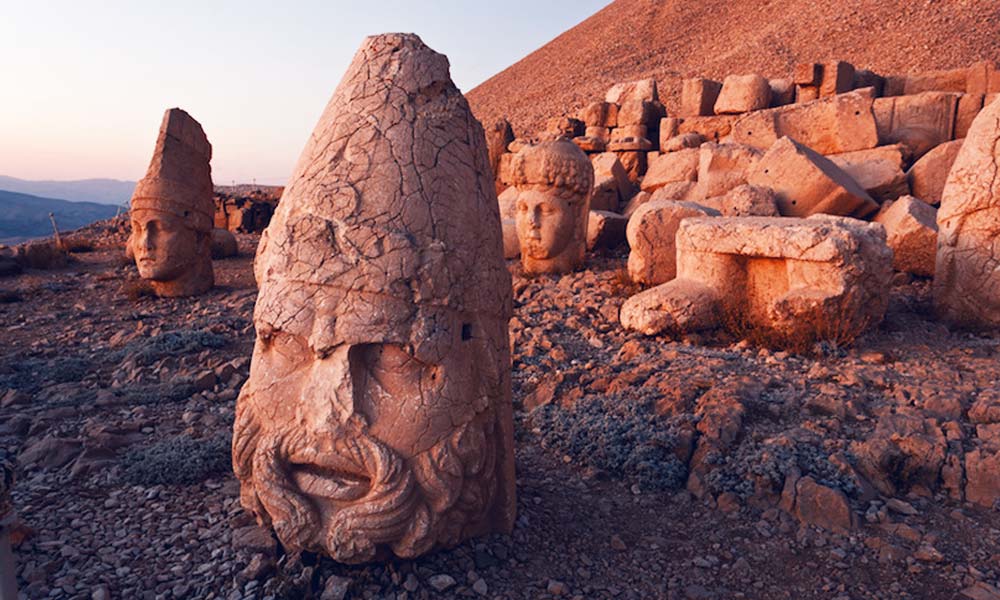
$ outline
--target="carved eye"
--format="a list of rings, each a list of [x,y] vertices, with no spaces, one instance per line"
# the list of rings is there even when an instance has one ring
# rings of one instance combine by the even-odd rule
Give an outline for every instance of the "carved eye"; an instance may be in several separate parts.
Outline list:
[[[519,201],[517,204],[517,210],[520,212],[527,212],[528,208],[527,203],[523,201]]]

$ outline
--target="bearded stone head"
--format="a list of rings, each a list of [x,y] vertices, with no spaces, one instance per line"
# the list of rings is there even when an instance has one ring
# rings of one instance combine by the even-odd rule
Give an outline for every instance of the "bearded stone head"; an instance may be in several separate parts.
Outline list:
[[[200,294],[211,288],[214,282],[211,258],[211,235],[214,209],[210,162],[212,149],[200,125],[183,110],[174,108],[166,111],[150,166],[145,177],[138,182],[132,199],[130,212],[132,233],[128,242],[140,276],[151,283],[158,296],[184,296]]]
[[[510,530],[514,516],[513,448],[507,323],[511,313],[511,283],[503,258],[498,208],[481,127],[449,76],[447,59],[426,47],[416,35],[386,34],[366,39],[316,127],[259,246],[254,269],[260,289],[254,316],[257,334],[249,379],[238,400],[233,446],[234,471],[241,482],[241,503],[274,529],[288,548],[323,552],[341,562],[358,563],[393,555],[408,558],[485,533]]]
[[[515,205],[517,231],[521,249],[522,264],[528,273],[562,273],[572,271],[582,265],[586,248],[586,236],[590,199],[594,178],[592,165],[583,152],[572,142],[561,139],[526,147],[513,157],[512,171],[517,194]]]

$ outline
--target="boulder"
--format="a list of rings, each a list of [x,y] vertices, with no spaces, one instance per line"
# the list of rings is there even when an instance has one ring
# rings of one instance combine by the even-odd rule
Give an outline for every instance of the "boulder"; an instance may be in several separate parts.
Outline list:
[[[811,525],[836,532],[845,533],[854,528],[856,520],[846,495],[841,491],[818,483],[811,477],[806,476],[797,480],[795,487],[795,498],[794,513],[800,522],[806,525]]]
[[[938,230],[936,219],[936,209],[922,201],[910,196],[904,196],[895,201],[886,203],[873,220],[885,227],[888,245],[893,251],[893,268],[897,271],[928,277],[934,276],[934,272]]]
[[[1000,246],[996,243],[1000,236],[1000,135],[1000,102],[994,102],[985,108],[975,120],[954,162],[946,183],[937,217],[939,231],[934,286],[935,301],[940,313],[946,320],[973,326],[1000,327]]]
[[[994,449],[978,448],[965,454],[965,461],[966,479],[965,494],[968,501],[986,507],[993,508],[1000,497],[1000,454]]]
[[[619,195],[620,202],[627,201],[634,193],[635,187],[617,154],[610,152],[606,152],[590,156],[594,171],[595,181],[599,181],[611,176],[616,181]]]
[[[827,157],[858,183],[874,199],[879,201],[897,198],[911,193],[906,175],[902,170],[903,160],[903,148],[899,144],[833,155]]]
[[[714,114],[739,114],[768,108],[771,101],[771,89],[767,79],[757,74],[749,75],[731,75],[726,77],[714,107]]]
[[[211,254],[213,259],[219,259],[233,257],[238,255],[238,245],[235,237],[229,230],[216,228],[212,231]]]
[[[881,494],[890,497],[907,492],[913,485],[933,489],[938,481],[947,451],[947,441],[936,420],[925,418],[917,409],[901,408],[896,413],[881,415],[875,429],[866,440],[851,443],[851,453],[857,458],[857,467]]]
[[[883,144],[901,143],[908,148],[911,158],[917,159],[934,147],[953,139],[958,99],[958,94],[942,92],[926,92],[921,94],[874,99],[873,110],[877,126],[879,142]]]
[[[757,162],[748,175],[747,182],[754,185],[773,189],[777,196],[779,210],[783,216],[801,217],[817,213],[863,218],[877,212],[878,206],[867,193],[848,175],[828,159],[790,138],[784,137],[777,141]]]
[[[785,78],[779,79],[772,79],[768,82],[770,90],[770,107],[776,107],[786,105],[793,103],[795,99],[795,86],[791,79]]]
[[[788,136],[821,154],[833,154],[873,148],[879,144],[878,131],[872,109],[872,100],[857,92],[853,92],[802,104],[796,104],[750,113],[741,117],[732,126],[732,141],[766,149],[781,137]]]
[[[702,136],[706,140],[718,142],[731,134],[732,128],[734,123],[742,117],[739,115],[717,115],[713,116],[707,116],[685,117],[678,126],[678,134],[696,133]]]
[[[594,188],[592,193],[590,206],[591,210],[612,211],[617,212],[620,207],[619,185],[615,177],[607,176],[600,179],[595,179]]]
[[[675,235],[682,220],[689,217],[702,217],[718,214],[695,203],[664,200],[649,201],[639,207],[629,218],[626,235],[630,248],[628,263],[628,272],[634,282],[644,285],[656,285],[673,279],[676,273],[676,256]]]
[[[844,344],[882,319],[888,302],[885,285],[891,274],[891,252],[886,245],[883,227],[846,218],[817,216],[806,219],[751,217],[687,218],[681,222],[675,238],[676,278],[625,302],[621,311],[623,325],[650,335],[664,331],[671,332],[723,326],[740,335],[755,330],[757,336],[782,344],[805,344],[824,339]]]
[[[960,139],[945,143],[938,146],[928,152],[912,165],[907,173],[907,178],[912,195],[929,204],[936,205],[940,204],[946,181],[964,141]]]
[[[700,147],[697,177],[698,196],[706,198],[723,195],[733,188],[746,183],[748,174],[763,154],[760,150],[748,145],[730,143],[722,144],[707,142]]]
[[[670,183],[685,181],[695,181],[698,177],[700,154],[700,150],[692,148],[662,154],[650,162],[649,166],[641,182],[640,187],[642,191],[651,192]]]
[[[492,126],[485,129],[486,143],[490,165],[495,179],[498,179],[501,156],[508,152],[507,147],[515,138],[512,127],[509,121],[503,117],[493,122]]]
[[[615,152],[627,176],[628,181],[632,184],[636,184],[647,171],[648,152],[644,151],[618,151]]]
[[[702,78],[692,78],[683,80],[681,102],[681,117],[708,116],[714,114],[714,107],[722,89],[722,84],[716,81]]]
[[[823,65],[816,63],[797,63],[793,71],[793,76],[792,80],[794,84],[804,86],[819,86],[822,80],[823,72]]]
[[[587,242],[587,249],[591,251],[597,249],[612,249],[617,247],[625,241],[626,229],[629,219],[623,215],[613,212],[598,210],[591,210],[588,221]]]

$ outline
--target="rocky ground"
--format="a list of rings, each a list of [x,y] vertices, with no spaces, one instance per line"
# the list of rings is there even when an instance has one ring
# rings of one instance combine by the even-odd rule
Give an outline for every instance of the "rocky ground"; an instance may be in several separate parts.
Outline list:
[[[236,395],[247,376],[253,339],[252,313],[256,292],[250,266],[256,236],[240,235],[241,256],[215,262],[217,287],[199,299],[155,299],[145,293],[133,268],[113,246],[75,255],[68,267],[0,279],[0,447],[17,455],[21,468],[13,499],[23,526],[15,533],[18,583],[25,598],[599,598],[1000,599],[1000,514],[964,500],[963,468],[974,448],[989,441],[989,423],[1000,416],[1000,335],[948,331],[930,313],[927,281],[896,280],[886,322],[850,347],[816,346],[794,352],[762,349],[726,335],[693,336],[677,341],[626,333],[617,323],[617,308],[634,290],[626,279],[623,254],[591,257],[587,270],[562,277],[524,278],[514,262],[515,318],[511,323],[519,496],[519,517],[513,535],[481,539],[418,560],[351,568],[311,555],[290,556],[238,506],[238,484],[229,471],[228,445]],[[121,244],[122,231],[103,231],[104,243]]]

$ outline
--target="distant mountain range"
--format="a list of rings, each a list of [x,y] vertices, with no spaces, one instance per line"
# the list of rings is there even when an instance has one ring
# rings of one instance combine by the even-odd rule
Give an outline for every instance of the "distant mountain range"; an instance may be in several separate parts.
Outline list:
[[[52,236],[53,232],[48,213],[53,213],[61,232],[79,228],[96,221],[115,216],[118,209],[115,205],[79,201],[75,202],[0,190],[0,244],[15,244],[32,238]]]
[[[101,204],[124,205],[129,201],[133,192],[136,182],[110,179],[90,179],[70,181],[33,181],[0,175],[0,190],[4,190],[41,197],[47,199],[59,199],[74,202],[92,202]]]

